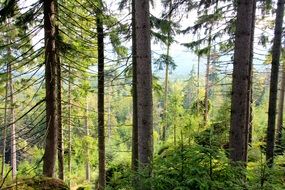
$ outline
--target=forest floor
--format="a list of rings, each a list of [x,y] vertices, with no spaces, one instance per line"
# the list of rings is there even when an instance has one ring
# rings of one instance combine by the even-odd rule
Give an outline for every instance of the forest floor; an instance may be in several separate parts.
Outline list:
[[[67,185],[63,183],[63,181],[57,179],[40,177],[35,177],[37,178],[33,178],[23,179],[9,185],[3,187],[2,190],[43,190],[69,190],[68,186]]]

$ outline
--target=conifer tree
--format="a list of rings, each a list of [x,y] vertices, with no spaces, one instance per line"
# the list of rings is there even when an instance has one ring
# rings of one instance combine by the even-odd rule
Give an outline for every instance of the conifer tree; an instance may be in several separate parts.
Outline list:
[[[231,120],[230,135],[229,143],[230,153],[230,158],[235,164],[240,162],[245,163],[247,156],[246,148],[248,140],[248,127],[247,118],[248,104],[247,102],[249,99],[248,87],[250,75],[249,71],[251,61],[250,60],[251,38],[252,34],[253,4],[254,2],[251,0],[247,1],[243,0],[239,0],[237,6],[237,18],[235,38],[234,61],[233,75],[232,90]]]
[[[271,74],[270,85],[269,105],[268,112],[268,124],[267,131],[266,152],[266,158],[268,166],[271,167],[273,166],[274,156],[275,134],[276,116],[277,94],[278,78],[278,77],[280,61],[281,47],[282,33],[283,22],[284,12],[284,5],[285,1],[283,0],[278,0],[277,5],[275,24],[274,35],[274,40],[272,50]]]
[[[48,0],[43,2],[44,12],[44,20],[45,42],[45,70],[46,92],[46,110],[47,132],[45,151],[43,161],[43,175],[50,177],[54,177],[55,173],[55,166],[56,160],[58,140],[58,126],[57,119],[56,88],[56,68],[57,64],[56,47],[56,29],[55,31],[56,8],[55,10],[56,1],[52,0]]]
[[[138,138],[138,153],[139,171],[143,171],[143,169],[148,169],[147,176],[150,177],[151,173],[151,165],[153,154],[153,127],[152,108],[153,104],[152,99],[152,80],[151,57],[150,32],[149,0],[135,0],[135,22],[136,28],[135,32],[136,48],[136,82],[137,116]],[[150,187],[141,186],[140,188],[145,189],[150,189]],[[141,185],[144,183],[141,181]]]
[[[99,1],[98,6],[96,12],[97,33],[98,55],[98,142],[99,164],[99,181],[98,186],[99,190],[101,190],[105,189],[106,183],[105,159],[105,127],[104,112],[105,114],[104,105],[104,35],[103,20],[103,16],[102,12],[103,8],[103,4],[102,1]]]

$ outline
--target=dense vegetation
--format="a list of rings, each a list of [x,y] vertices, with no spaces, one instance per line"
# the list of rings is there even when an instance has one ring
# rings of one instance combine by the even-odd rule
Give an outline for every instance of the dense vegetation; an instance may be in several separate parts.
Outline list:
[[[1,180],[0,189],[112,189],[169,190],[173,189],[206,190],[258,190],[285,189],[285,142],[283,120],[285,81],[285,69],[283,21],[285,0],[272,1],[240,0],[164,0],[160,1],[138,0],[43,0],[0,0],[0,111]],[[182,76],[175,74],[177,68],[186,68],[190,71]],[[185,54],[190,54],[193,60],[176,61]],[[179,52],[183,48],[188,51]]]

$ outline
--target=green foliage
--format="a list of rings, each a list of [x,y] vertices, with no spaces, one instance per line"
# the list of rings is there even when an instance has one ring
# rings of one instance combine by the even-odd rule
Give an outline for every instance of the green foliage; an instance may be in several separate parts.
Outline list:
[[[143,179],[145,175],[142,173],[137,174],[141,181],[145,181],[143,185],[145,187],[151,184],[153,188],[158,190],[173,189],[199,189],[203,190],[212,189],[243,189],[243,184],[240,177],[241,173],[240,169],[231,168],[228,164],[227,159],[222,150],[213,148],[213,149],[203,147],[195,145],[185,145],[181,144],[177,146],[164,147],[155,158],[152,166],[153,172],[152,178],[147,179]],[[112,188],[116,189],[123,189],[131,187],[131,175],[130,175],[124,180],[118,180],[119,184]],[[115,176],[112,180],[116,180]]]
[[[153,87],[153,91],[160,97],[162,96],[163,92],[163,88],[161,84],[160,83],[160,78],[154,75],[153,76],[152,81],[153,85],[152,83]]]
[[[228,127],[227,125],[223,125],[223,123],[212,123],[210,127],[203,131],[199,133],[195,136],[195,139],[196,143],[204,147],[209,147],[209,148],[213,147],[217,147],[221,148],[227,144],[228,142],[228,134],[229,132],[227,127]]]
[[[151,34],[155,39],[156,42],[162,41],[165,45],[170,45],[174,42],[174,38],[173,36],[179,26],[175,23],[166,19],[162,18],[158,18],[152,15],[151,15],[150,19],[151,23],[151,27],[152,29]]]
[[[23,154],[21,155],[25,157],[25,160],[21,161],[18,166],[18,175],[21,176],[38,176],[42,174],[42,169],[41,165],[43,152],[43,149],[41,149],[36,146],[32,147],[27,147],[27,155]]]
[[[196,99],[198,100],[194,101],[191,108],[192,114],[197,114],[195,115],[200,114],[206,113],[205,112],[205,104],[204,100]],[[208,100],[208,108],[210,111],[211,105],[210,100]]]
[[[14,16],[15,12],[16,12],[17,2],[16,0],[5,0],[5,1],[2,5],[2,7],[0,7],[0,22],[4,22],[7,18]]]
[[[165,151],[165,153],[160,155],[155,158],[154,164],[154,168],[152,182],[153,186],[157,189],[214,189],[218,189],[222,187],[228,189],[234,189],[236,185],[234,183],[234,179],[230,179],[230,173],[226,173],[225,171],[230,169],[229,168],[226,163],[221,162],[221,160],[226,160],[224,155],[221,152],[207,148],[203,148],[198,146],[186,146],[181,144],[177,147],[173,147]]]
[[[131,176],[130,165],[127,163],[122,162],[120,163],[113,164],[109,166],[108,167],[106,171],[106,178],[107,190],[111,190],[124,189],[128,187],[129,185],[127,184],[129,179],[131,179]]]
[[[128,59],[129,48],[125,47],[130,37],[130,27],[104,6],[104,11],[99,14],[103,18],[106,41],[112,46],[113,57],[109,57],[109,50],[106,49],[106,119],[106,143],[107,189],[132,189],[134,176],[141,179],[145,186],[151,186],[156,190],[180,189],[207,190],[239,190],[246,189],[251,190],[284,189],[284,154],[276,155],[276,166],[272,169],[267,168],[264,155],[265,133],[267,122],[268,76],[254,69],[253,98],[253,141],[249,149],[247,172],[242,168],[232,167],[228,161],[227,152],[230,121],[230,87],[226,84],[232,82],[230,77],[224,80],[218,64],[226,62],[223,57],[230,58],[234,44],[233,34],[236,30],[236,19],[233,11],[230,18],[225,18],[235,7],[236,2],[228,1],[228,5],[217,6],[214,12],[210,11],[218,1],[173,1],[172,11],[170,7],[170,0],[163,0],[164,13],[160,19],[151,15],[152,35],[155,41],[159,41],[166,45],[174,44],[179,23],[167,18],[171,13],[174,19],[179,14],[179,4],[183,4],[183,10],[197,10],[198,17],[193,26],[189,26],[179,33],[205,34],[197,39],[182,44],[200,56],[209,55],[210,49],[207,44],[210,27],[214,26],[210,38],[215,48],[212,54],[218,58],[213,58],[211,65],[209,101],[210,109],[208,126],[203,125],[203,115],[205,111],[204,98],[204,78],[198,77],[193,68],[187,80],[170,80],[167,98],[167,112],[163,112],[164,92],[162,79],[153,74],[154,146],[155,157],[152,165],[153,173],[152,178],[147,179],[147,170],[132,174],[130,165],[132,144],[132,115],[131,64],[121,64]],[[95,27],[99,1],[62,0],[58,2],[59,15],[55,23],[60,32],[56,38],[62,67],[63,99],[64,157],[67,161],[68,150],[68,106],[68,81],[71,85],[71,173],[66,172],[66,181],[71,180],[71,184],[79,189],[91,189],[98,174],[97,113],[96,93],[97,89],[97,47]],[[1,22],[10,20],[11,24],[0,26],[0,64],[2,68],[0,75],[0,93],[2,100],[5,95],[5,82],[8,78],[5,69],[7,62],[13,62],[13,86],[16,92],[14,105],[17,118],[36,102],[44,98],[44,84],[42,80],[43,48],[36,48],[32,38],[29,34],[31,29],[42,28],[42,1],[37,1],[23,12],[18,10],[15,0],[2,0],[0,7]],[[42,160],[45,135],[45,106],[41,105],[17,122],[18,176],[39,176],[42,172]],[[56,189],[43,178],[29,180],[19,180],[18,189],[39,189],[45,186],[51,189]],[[167,65],[174,71],[176,64],[171,56],[162,53],[155,62],[161,70]],[[91,182],[85,179],[85,163],[90,162],[91,174]],[[267,14],[272,8],[271,0],[260,2]],[[167,141],[161,142],[161,126],[166,126]],[[271,40],[263,32],[260,38],[260,44],[265,45]],[[130,0],[121,0],[120,8],[130,5]],[[32,69],[38,69],[40,73],[30,74]],[[265,62],[270,62],[272,55],[268,54]],[[86,134],[86,122],[88,123],[89,135]],[[7,162],[5,173],[11,168]],[[8,48],[12,49],[12,54],[8,54]],[[4,117],[3,108],[0,117]],[[9,189],[16,189],[13,184]],[[65,172],[68,166],[65,161]],[[247,183],[244,182],[244,175],[247,179]],[[4,100],[0,105],[4,108]],[[119,60],[112,60],[115,56]],[[16,42],[11,45],[9,41]],[[267,27],[272,27],[271,22]]]
[[[163,70],[166,66],[164,65],[169,65],[170,69],[170,73],[173,70],[175,70],[177,66],[174,61],[172,57],[170,56],[165,55],[167,54],[162,54],[153,64],[157,66],[158,70]]]

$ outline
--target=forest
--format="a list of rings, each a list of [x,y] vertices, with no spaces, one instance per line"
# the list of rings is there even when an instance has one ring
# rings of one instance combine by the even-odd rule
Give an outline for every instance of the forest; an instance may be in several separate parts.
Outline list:
[[[60,0],[0,0],[0,148],[1,172],[0,189],[8,190],[189,190],[285,190],[285,141],[284,120],[285,66],[284,0]]]

